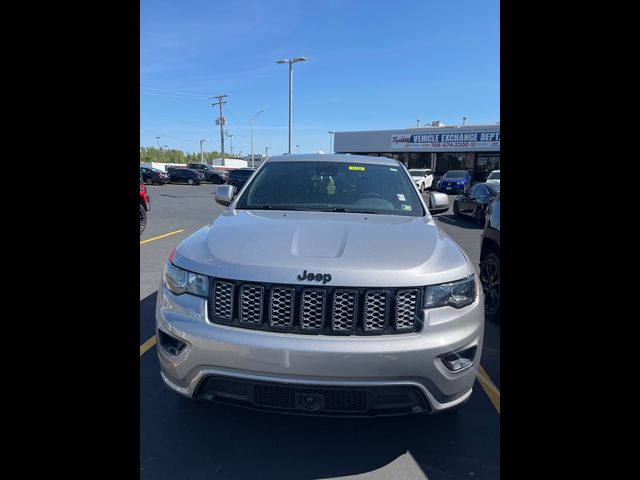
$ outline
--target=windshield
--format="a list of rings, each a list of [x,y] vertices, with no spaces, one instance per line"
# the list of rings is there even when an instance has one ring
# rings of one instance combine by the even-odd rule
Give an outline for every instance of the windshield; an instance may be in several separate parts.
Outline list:
[[[424,210],[413,185],[400,166],[355,163],[320,162],[275,162],[265,164],[246,188],[236,205],[237,209],[309,210],[316,211],[334,211],[352,213],[366,213],[411,216],[425,216]]]
[[[444,178],[461,178],[465,177],[467,172],[464,170],[453,170],[445,173]]]
[[[424,176],[425,174],[425,170],[411,169],[409,172],[411,176]]]
[[[491,184],[489,188],[497,193],[501,192],[500,191],[500,184],[498,183],[494,184]]]
[[[488,179],[500,179],[500,172],[498,171],[493,171],[488,177]]]

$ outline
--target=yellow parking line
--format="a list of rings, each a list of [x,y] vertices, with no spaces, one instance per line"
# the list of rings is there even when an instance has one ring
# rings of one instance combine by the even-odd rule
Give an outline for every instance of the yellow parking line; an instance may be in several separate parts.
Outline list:
[[[148,339],[144,344],[140,346],[140,356],[141,356],[148,350],[156,344],[156,339],[155,334],[154,336]]]
[[[480,384],[483,388],[499,414],[500,414],[500,392],[496,386],[495,386],[486,372],[481,365],[478,365],[477,378]]]
[[[140,245],[159,239],[172,235],[179,233],[184,231],[184,229],[180,229],[173,232],[168,233],[160,236],[155,237],[142,241],[140,241]]]

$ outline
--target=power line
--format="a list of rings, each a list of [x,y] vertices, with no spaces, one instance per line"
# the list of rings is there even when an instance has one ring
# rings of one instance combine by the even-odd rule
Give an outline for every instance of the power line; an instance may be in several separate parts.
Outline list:
[[[165,89],[161,89],[152,87],[142,86],[141,84],[140,88],[143,89],[158,91],[163,92],[172,93],[181,95],[188,96],[203,98],[210,98],[210,96],[208,95],[204,95],[191,93],[172,90]]]

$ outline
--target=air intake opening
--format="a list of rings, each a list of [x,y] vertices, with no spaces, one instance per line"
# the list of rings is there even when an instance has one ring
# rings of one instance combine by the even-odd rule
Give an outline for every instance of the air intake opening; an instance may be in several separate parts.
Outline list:
[[[473,362],[475,358],[477,347],[475,346],[462,350],[452,352],[441,357],[441,359],[446,368],[453,372],[459,371],[469,367]]]
[[[167,334],[161,330],[158,330],[158,335],[160,344],[163,349],[171,355],[178,356],[186,347],[186,343],[174,337]]]

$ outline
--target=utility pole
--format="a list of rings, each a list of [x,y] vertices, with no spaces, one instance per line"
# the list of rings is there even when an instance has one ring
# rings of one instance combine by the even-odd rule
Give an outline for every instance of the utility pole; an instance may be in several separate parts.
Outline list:
[[[204,142],[208,141],[205,139],[201,139],[200,141],[201,159],[201,163],[204,163],[203,154],[203,142]]]
[[[216,125],[220,125],[221,152],[221,158],[222,166],[225,166],[224,149],[224,126],[226,121],[223,115],[222,105],[228,102],[221,100],[226,97],[228,95],[220,95],[218,96],[214,96],[211,98],[217,98],[218,102],[212,104],[212,108],[219,104],[219,109],[220,115],[218,119],[216,119]]]

